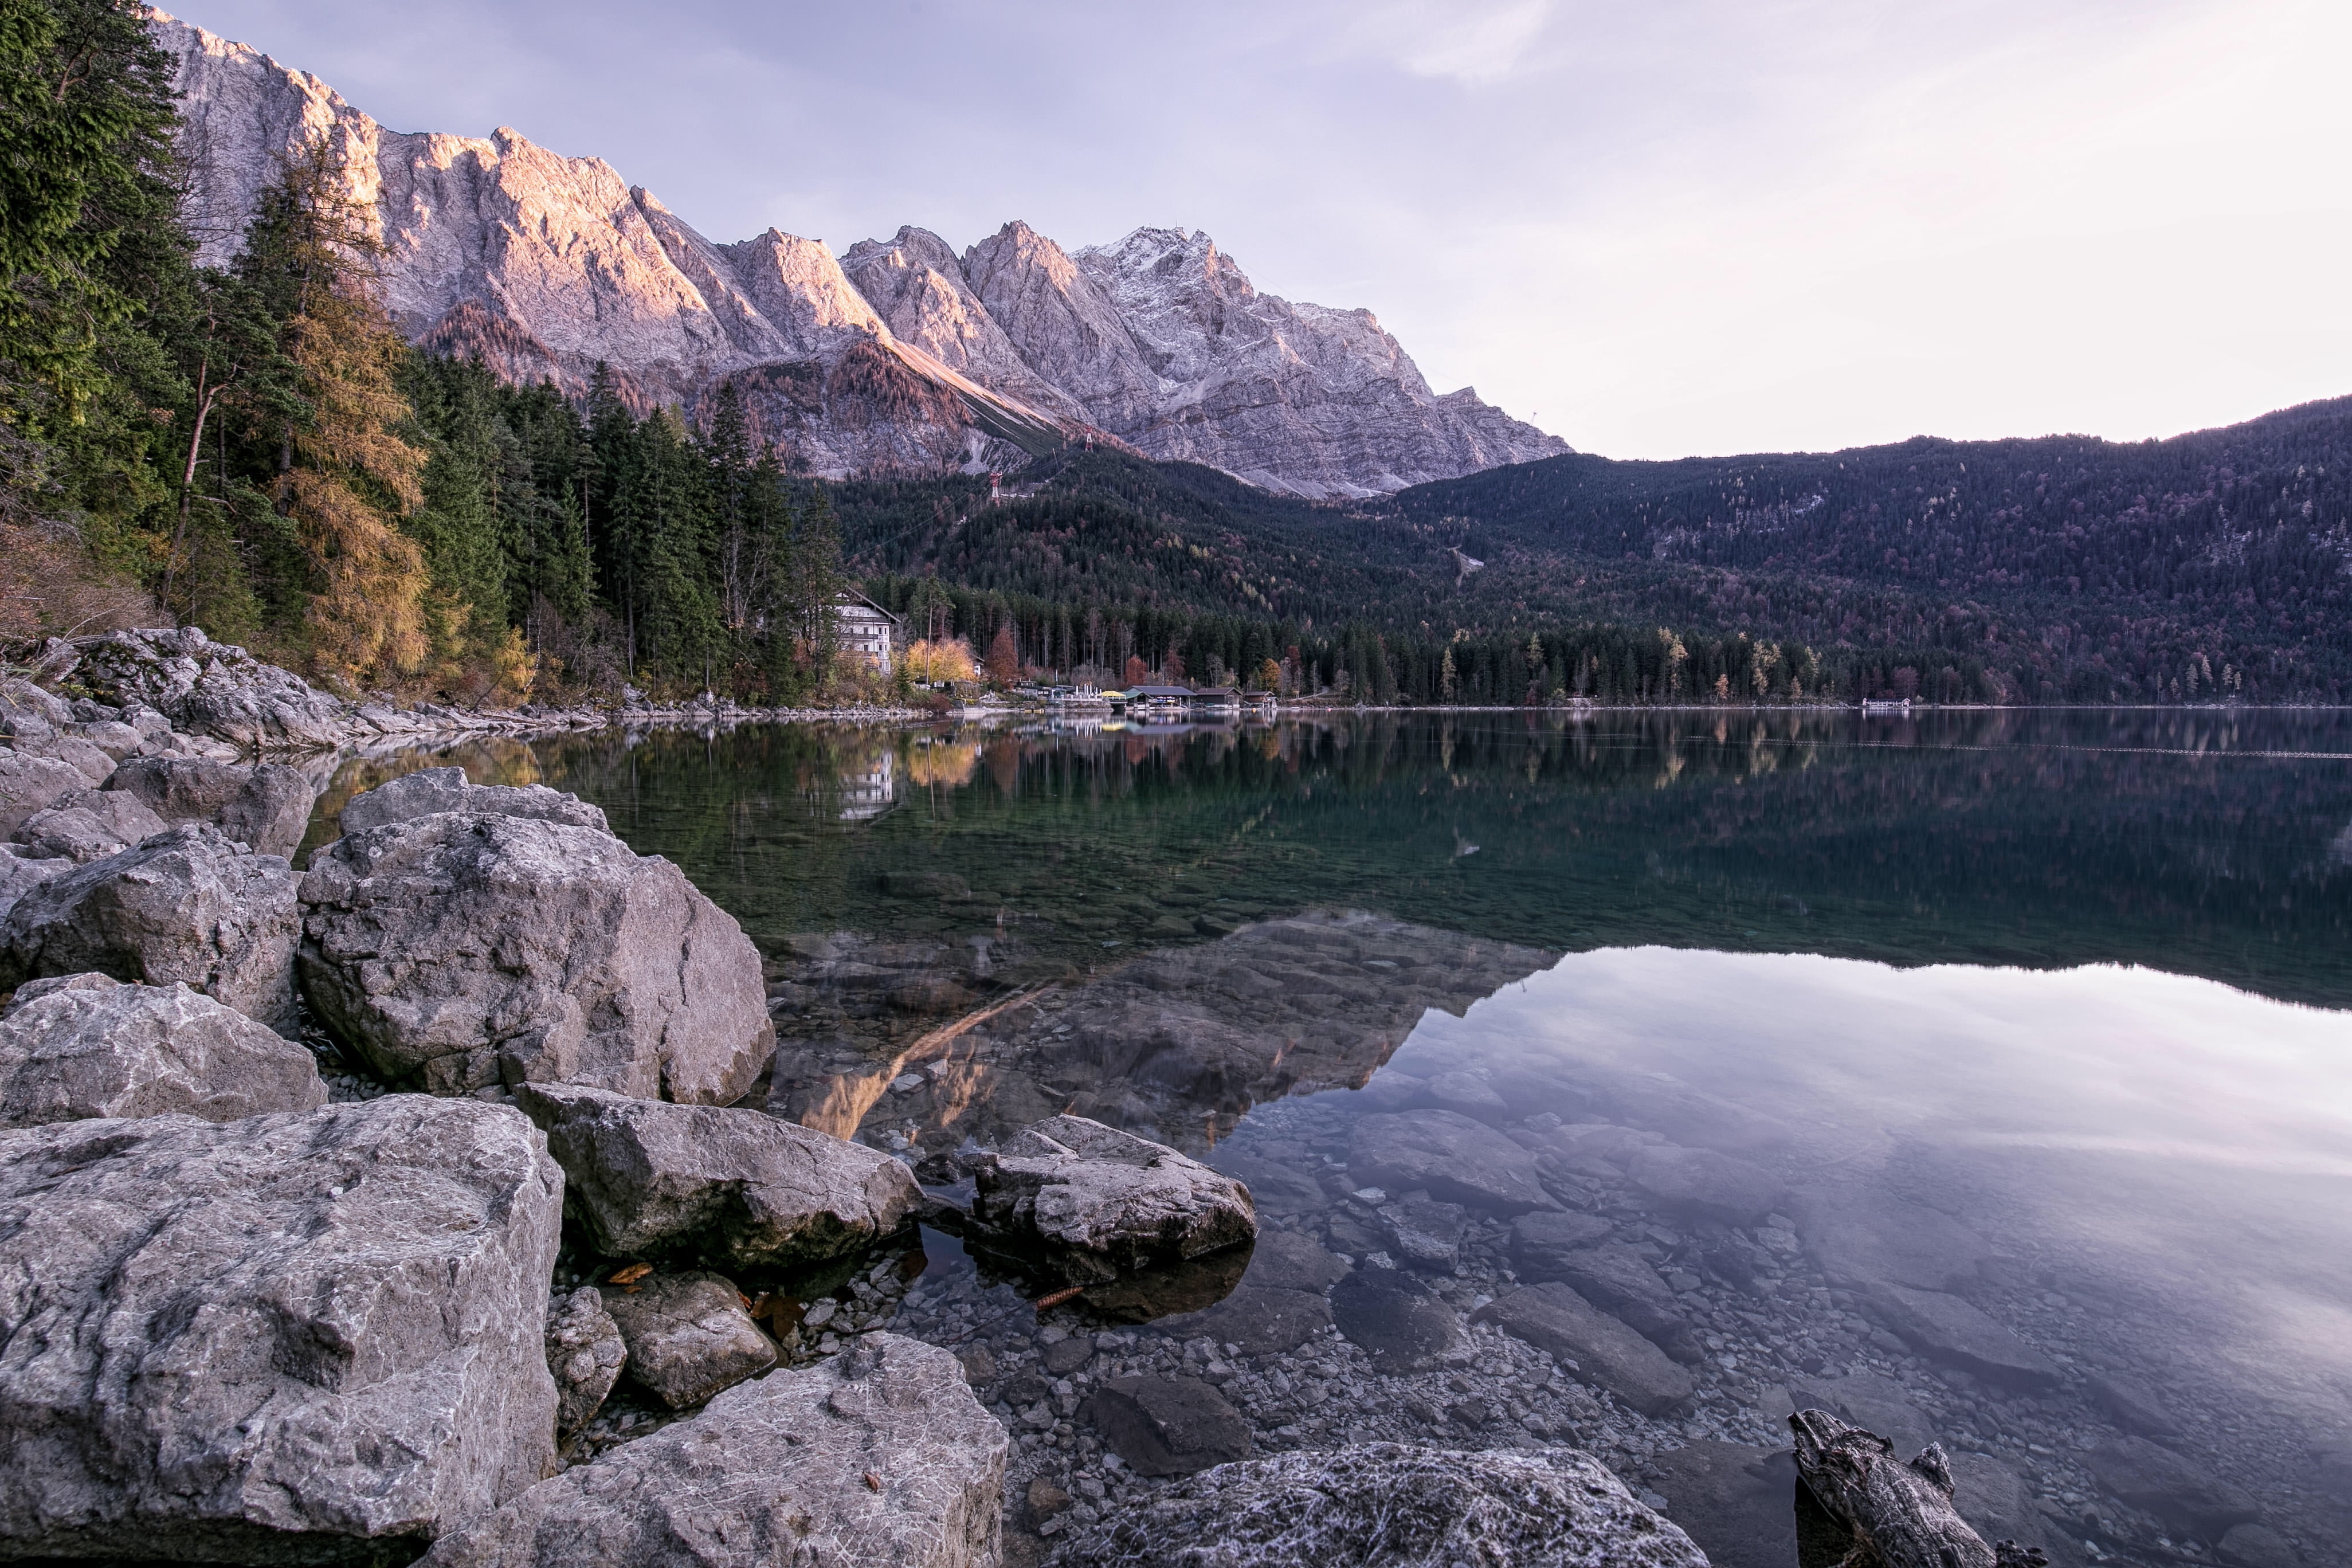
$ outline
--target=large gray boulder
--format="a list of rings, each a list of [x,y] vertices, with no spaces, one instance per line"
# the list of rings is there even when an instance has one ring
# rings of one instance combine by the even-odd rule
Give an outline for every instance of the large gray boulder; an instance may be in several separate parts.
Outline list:
[[[666,859],[639,857],[609,833],[502,815],[438,813],[347,835],[314,855],[299,892],[305,913],[299,966],[305,994],[320,1023],[384,1075],[446,1094],[525,1081],[585,1084],[641,1099],[726,1105],[748,1091],[774,1049],[758,952],[738,926]]]
[[[266,1113],[314,1110],[326,1102],[327,1091],[310,1050],[181,984],[161,987],[122,984],[100,973],[84,974],[27,983],[0,1019],[0,1127],[21,1128],[71,1119],[188,1114],[215,1123]]]
[[[700,1413],[542,1483],[436,1544],[419,1568],[772,1568],[781,1564],[851,1568],[996,1568],[1008,1435],[979,1405],[949,1352],[891,1333],[871,1333],[839,1356],[729,1389]]]
[[[530,1487],[551,1468],[556,1395],[540,1342],[560,1227],[561,1176],[524,1117],[480,1101],[399,1096],[217,1125],[182,1117],[71,1121],[0,1135],[0,1555],[280,1563],[394,1562]]]
[[[27,819],[51,806],[62,796],[89,787],[92,782],[82,771],[69,763],[45,756],[30,755],[19,750],[0,747],[0,838],[13,838]]]
[[[243,765],[196,758],[143,757],[125,761],[106,782],[105,792],[126,795],[140,801],[166,824],[206,822],[258,853],[292,857],[305,836],[316,792],[310,779],[299,769],[271,763]]]
[[[107,789],[72,791],[26,820],[14,836],[24,855],[84,864],[123,851],[171,826],[134,796]]]
[[[988,1242],[1037,1252],[1046,1266],[1076,1284],[1105,1281],[1149,1268],[1196,1258],[1251,1241],[1258,1226],[1250,1194],[1241,1183],[1160,1144],[1079,1116],[1062,1115],[1029,1126],[974,1164],[973,1222]]]
[[[1514,1289],[1478,1310],[1475,1317],[1578,1366],[1584,1379],[1612,1393],[1645,1415],[1658,1416],[1690,1397],[1696,1387],[1691,1378],[1656,1346],[1615,1318],[1599,1310],[1570,1288],[1559,1283],[1542,1283]]]
[[[610,831],[602,809],[544,785],[512,786],[470,784],[460,767],[424,769],[397,778],[354,797],[342,807],[338,819],[341,832],[349,834],[445,811],[501,815]]]
[[[249,854],[208,825],[188,825],[152,836],[133,848],[77,868],[23,894],[0,921],[0,989],[12,988],[31,978],[97,971],[124,981],[156,985],[182,983],[286,1035],[294,1034],[293,952],[299,929],[295,875],[284,858]]]
[[[119,706],[141,702],[165,714],[178,729],[256,749],[329,749],[341,744],[352,734],[352,706],[311,687],[292,673],[257,658],[242,647],[214,642],[198,627],[121,631],[73,640],[75,681]]]
[[[1515,1568],[1707,1568],[1707,1559],[1683,1531],[1638,1501],[1599,1461],[1574,1450],[1463,1452],[1384,1443],[1333,1450],[1293,1452],[1219,1466],[1170,1485],[1136,1507],[1119,1510],[1066,1541],[1049,1561],[1056,1568],[1418,1568],[1457,1563],[1511,1564]]]
[[[700,1405],[722,1390],[769,1369],[777,1361],[777,1347],[755,1324],[737,1287],[721,1275],[699,1271],[653,1275],[628,1285],[601,1287],[601,1298],[625,1346],[627,1372],[636,1383],[675,1409]]]
[[[1432,1110],[1368,1115],[1359,1119],[1350,1135],[1349,1171],[1357,1181],[1394,1192],[1423,1189],[1434,1198],[1508,1215],[1556,1205],[1540,1184],[1534,1154],[1486,1125],[1454,1111]]]
[[[856,1251],[899,1226],[922,1196],[906,1164],[874,1150],[754,1110],[638,1100],[579,1086],[527,1084],[518,1088],[518,1103],[547,1133],[551,1153],[567,1173],[567,1202],[605,1256],[627,1258],[688,1257],[719,1267],[781,1266],[817,1261]]]

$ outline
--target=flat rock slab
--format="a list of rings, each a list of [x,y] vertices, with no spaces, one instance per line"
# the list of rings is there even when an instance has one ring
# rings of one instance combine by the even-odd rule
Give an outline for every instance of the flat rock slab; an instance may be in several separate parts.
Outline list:
[[[1245,1285],[1321,1292],[1349,1274],[1350,1267],[1309,1237],[1295,1231],[1272,1229],[1262,1232],[1255,1244],[1244,1278]]]
[[[1100,1384],[1084,1406],[1085,1417],[1107,1445],[1139,1474],[1157,1476],[1189,1474],[1250,1455],[1253,1447],[1248,1422],[1209,1383],[1192,1377],[1115,1378]]]
[[[2103,1444],[2089,1456],[2088,1466],[2101,1487],[2121,1501],[2156,1515],[2176,1529],[2215,1540],[2235,1525],[2257,1521],[2261,1509],[2246,1491],[2170,1450],[2143,1437],[2126,1436]]]
[[[260,1024],[180,984],[164,987],[126,984],[97,973],[31,982],[21,987],[0,1022],[0,1127],[20,1128],[74,1119],[184,1114],[216,1122],[275,1112],[314,1110],[326,1102],[327,1091],[310,1051]]]
[[[1864,1289],[1883,1285],[1943,1291],[1962,1290],[1981,1278],[1981,1265],[1992,1256],[1983,1237],[1948,1215],[1915,1203],[1835,1189],[1796,1192],[1789,1199],[1805,1249],[1834,1283]]]
[[[559,1394],[555,1432],[559,1443],[566,1443],[592,1420],[622,1374],[626,1363],[626,1343],[597,1289],[583,1287],[552,1301],[545,1332],[546,1357]]]
[[[1433,1110],[1363,1116],[1350,1132],[1349,1173],[1358,1182],[1394,1192],[1423,1190],[1436,1199],[1507,1214],[1556,1206],[1540,1184],[1534,1156],[1501,1133],[1458,1112]]]
[[[29,979],[90,972],[152,985],[185,984],[289,1037],[294,1033],[293,950],[299,928],[295,874],[283,858],[250,854],[207,825],[187,825],[152,837],[131,849],[84,865],[26,892],[0,921],[0,989],[10,989]]]
[[[316,793],[309,777],[298,769],[276,763],[237,764],[196,758],[145,757],[125,761],[108,779],[104,792],[135,798],[165,824],[206,823],[259,853],[290,858],[303,842]]]
[[[1964,1521],[1988,1542],[2010,1541],[2024,1547],[2040,1547],[2059,1568],[2082,1563],[2081,1543],[2040,1513],[2032,1489],[2019,1472],[1988,1455],[1965,1451],[1949,1453],[1946,1459],[1955,1481],[1954,1506]]]
[[[943,1350],[894,1334],[872,1333],[838,1356],[727,1390],[700,1413],[550,1479],[436,1544],[419,1568],[994,1568],[998,1564],[1007,1434],[970,1393],[955,1359]]]
[[[1396,1444],[1377,1444],[1336,1450],[1289,1453],[1217,1467],[1161,1489],[1139,1506],[1117,1511],[1066,1542],[1049,1561],[1057,1568],[1429,1568],[1455,1564],[1509,1564],[1513,1568],[1707,1568],[1707,1559],[1683,1531],[1639,1502],[1595,1459],[1572,1450],[1460,1452]]]
[[[1775,1176],[1758,1165],[1710,1150],[1654,1143],[1633,1151],[1624,1166],[1628,1179],[1670,1210],[1689,1218],[1709,1219],[1734,1226],[1754,1226],[1786,1199],[1786,1186]]]
[[[1195,1259],[1253,1241],[1258,1231],[1255,1206],[1244,1184],[1168,1147],[1082,1117],[1062,1115],[1028,1126],[975,1165],[974,1222],[1000,1245],[1038,1248],[1045,1264],[1074,1284],[1105,1281],[1141,1269]]]
[[[2059,1366],[1968,1301],[1948,1293],[1884,1285],[1871,1292],[1871,1301],[1899,1336],[1927,1356],[2006,1387],[2027,1390],[2053,1387],[2063,1379]]]
[[[459,767],[442,767],[410,773],[353,797],[339,813],[339,830],[345,835],[436,813],[457,812],[509,816],[610,832],[608,822],[601,808],[544,785],[509,786],[471,784]]]
[[[828,1259],[861,1248],[899,1226],[922,1196],[908,1166],[882,1152],[754,1110],[670,1104],[573,1086],[525,1084],[517,1089],[518,1104],[547,1132],[550,1152],[567,1173],[566,1205],[585,1222],[602,1253],[625,1259],[686,1256],[716,1266],[783,1266]]]
[[[1712,1568],[1789,1568],[1799,1560],[1792,1504],[1797,1474],[1791,1453],[1703,1439],[1654,1456],[1656,1490],[1668,1500],[1667,1514],[1706,1554]]]
[[[530,1488],[552,1466],[556,1397],[541,1342],[561,1220],[561,1176],[527,1121],[508,1108],[409,1095],[215,1125],[185,1118],[81,1121],[0,1134],[0,1267],[8,1340],[0,1370],[0,1535],[9,1556],[174,1558],[256,1563],[405,1561],[435,1536]]]
[[[582,1083],[646,1100],[726,1105],[748,1091],[774,1049],[758,952],[740,927],[664,858],[638,857],[617,838],[592,828],[492,814],[436,813],[345,836],[314,855],[301,884],[303,990],[320,1023],[389,1079],[419,1081],[431,1092],[462,1093],[504,1082]]]
[[[2087,1382],[2092,1398],[2127,1432],[2155,1438],[2179,1435],[2179,1422],[2154,1390],[2126,1374],[2094,1374]]]
[[[1613,1315],[1678,1361],[1696,1364],[1703,1352],[1674,1292],[1644,1256],[1628,1245],[1611,1242],[1559,1254],[1547,1276],[1570,1287],[1591,1304]]]
[[[1330,1310],[1343,1335],[1367,1352],[1376,1372],[1385,1374],[1426,1371],[1468,1348],[1458,1313],[1407,1271],[1368,1267],[1358,1269],[1330,1293]]]
[[[1536,1211],[1519,1215],[1513,1221],[1511,1242],[1514,1259],[1523,1279],[1535,1280],[1562,1278],[1559,1269],[1570,1254],[1608,1240],[1615,1229],[1610,1221],[1592,1215],[1565,1211]]]
[[[1265,1355],[1289,1351],[1321,1334],[1334,1323],[1332,1304],[1321,1291],[1246,1283],[1205,1312],[1161,1321],[1160,1328],[1185,1339],[1203,1334],[1220,1343],[1237,1343],[1244,1355]]]
[[[1560,1358],[1575,1362],[1584,1380],[1611,1392],[1644,1415],[1658,1415],[1688,1399],[1696,1388],[1690,1377],[1656,1346],[1615,1318],[1599,1310],[1570,1288],[1555,1282],[1521,1287],[1481,1309],[1475,1316]]]
[[[1458,1205],[1441,1202],[1418,1190],[1378,1209],[1395,1258],[1414,1267],[1450,1275],[1460,1262],[1460,1245],[1468,1226],[1468,1211]]]
[[[635,1382],[674,1409],[704,1404],[720,1392],[772,1367],[778,1358],[776,1347],[753,1321],[737,1287],[722,1276],[700,1272],[652,1276],[626,1287],[601,1287],[600,1295],[627,1349],[627,1372]]]

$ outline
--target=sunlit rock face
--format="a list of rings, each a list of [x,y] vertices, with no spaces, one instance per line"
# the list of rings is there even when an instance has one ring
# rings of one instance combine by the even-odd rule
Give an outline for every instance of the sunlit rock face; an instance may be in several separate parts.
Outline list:
[[[823,242],[772,230],[736,244],[714,244],[599,158],[565,158],[502,126],[485,138],[389,131],[318,79],[199,28],[159,16],[157,37],[177,61],[191,176],[190,220],[206,263],[233,258],[256,197],[291,153],[321,138],[342,162],[348,195],[372,218],[383,245],[383,299],[404,333],[429,349],[480,357],[503,376],[583,394],[600,363],[631,404],[696,405],[723,380],[735,383],[757,431],[814,473],[1003,467],[1076,440],[1127,445],[1151,457],[1204,462],[1266,487],[1318,498],[1360,497],[1569,449],[1461,390],[1440,397],[1368,310],[1333,310],[1259,293],[1206,236],[1182,229],[1139,228],[1117,245],[1070,252],[1017,221],[959,256],[935,234],[910,226],[835,256]]]
[[[1081,249],[1074,258],[1128,330],[1161,384],[1148,417],[1132,427],[1111,426],[1156,458],[1190,459],[1232,469],[1255,483],[1315,496],[1361,495],[1565,452],[1566,445],[1491,408],[1466,388],[1443,398],[1433,394],[1409,355],[1367,310],[1342,310],[1263,295],[1208,235],[1181,228],[1139,228],[1116,245]]]

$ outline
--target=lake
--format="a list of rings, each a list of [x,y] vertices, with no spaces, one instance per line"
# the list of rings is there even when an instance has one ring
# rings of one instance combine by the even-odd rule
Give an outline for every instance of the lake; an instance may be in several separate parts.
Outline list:
[[[2352,723],[2339,712],[2096,711],[1920,713],[1555,712],[1344,716],[1247,728],[770,729],[576,737],[348,764],[320,810],[404,767],[458,760],[478,782],[548,784],[595,802],[634,847],[674,858],[762,948],[782,1042],[763,1101],[782,1115],[898,1151],[951,1192],[955,1153],[1066,1110],[1146,1133],[1249,1182],[1266,1231],[1238,1280],[1033,1310],[1025,1289],[935,1235],[899,1323],[971,1352],[982,1394],[1023,1434],[1014,1479],[1046,1477],[1080,1522],[1146,1483],[1106,1456],[1083,1415],[1089,1389],[1117,1375],[1201,1375],[1240,1413],[1258,1450],[1393,1437],[1469,1447],[1566,1442],[1591,1448],[1732,1568],[1793,1561],[1785,1415],[1815,1405],[1895,1439],[1951,1449],[1964,1514],[2065,1563],[2346,1563],[2352,1512]],[[1565,1287],[1612,1322],[1548,1317]],[[1050,1534],[1063,1512],[1015,1503],[1015,1525]]]

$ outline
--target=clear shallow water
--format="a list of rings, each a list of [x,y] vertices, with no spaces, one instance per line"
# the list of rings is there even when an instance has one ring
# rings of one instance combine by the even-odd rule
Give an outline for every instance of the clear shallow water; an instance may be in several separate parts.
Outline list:
[[[1601,1245],[1640,1249],[1695,1394],[1659,1417],[1528,1385],[1492,1352],[1394,1379],[1339,1365],[1347,1398],[1314,1400],[1314,1342],[1236,1354],[1220,1373],[1266,1447],[1398,1435],[1469,1443],[1580,1441],[1666,1500],[1723,1563],[1770,1561],[1786,1488],[1754,1474],[1789,1404],[1837,1402],[1863,1425],[1975,1454],[1984,1511],[2065,1561],[2224,1562],[2213,1542],[2250,1511],[2310,1563],[2346,1562],[2352,1503],[2352,726],[2340,715],[1952,714],[1914,722],[1776,715],[1463,716],[1175,733],[767,731],[500,746],[461,758],[483,782],[545,782],[600,803],[636,848],[674,858],[761,943],[783,1037],[769,1103],[814,1126],[932,1156],[1067,1108],[1164,1139],[1248,1178],[1269,1221],[1360,1270],[1396,1263],[1465,1315],[1542,1275],[1496,1205],[1434,1215],[1451,1261],[1407,1258],[1393,1192],[1365,1200],[1364,1115],[1463,1115],[1538,1154],[1550,1203],[1607,1226]],[[1772,1184],[1765,1213],[1702,1215],[1632,1178],[1627,1150],[1568,1152],[1559,1135],[1602,1125],[1647,1145],[1721,1152]],[[1891,1330],[1889,1287],[1954,1297],[2056,1369],[2051,1387],[2014,1387]],[[2200,1496],[2145,1444],[2250,1497]],[[1243,1289],[1295,1287],[1264,1247]],[[1146,1366],[1152,1331],[1089,1364]],[[2240,1531],[2231,1550],[2250,1563],[2274,1544]],[[355,764],[346,790],[407,763]]]

